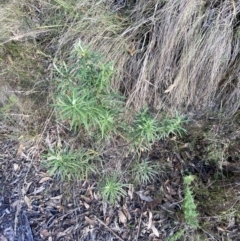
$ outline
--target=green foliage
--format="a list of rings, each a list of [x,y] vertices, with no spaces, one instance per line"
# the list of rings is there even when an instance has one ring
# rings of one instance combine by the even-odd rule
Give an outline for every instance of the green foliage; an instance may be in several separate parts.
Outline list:
[[[92,52],[87,48],[83,48],[81,44],[79,43],[75,45],[67,65],[64,61],[59,67],[55,65],[58,77],[56,78],[57,88],[56,100],[54,106],[58,114],[62,120],[69,121],[71,129],[75,131],[80,130],[82,126],[88,133],[95,132],[95,133],[99,132],[101,139],[109,138],[110,134],[117,132],[117,127],[116,123],[119,119],[123,105],[123,99],[111,89],[110,84],[111,77],[113,76],[113,65],[110,63],[103,64],[101,57],[97,54]]]
[[[95,156],[91,155],[88,151],[84,151],[72,152],[66,150],[62,151],[56,150],[58,151],[53,152],[49,152],[46,156],[46,161],[44,165],[47,167],[49,175],[58,176],[63,180],[68,180],[68,181],[76,179],[87,179],[91,173],[95,173],[96,171],[93,161],[95,158]]]
[[[171,134],[178,135],[180,136],[184,133],[186,133],[186,131],[182,126],[183,123],[187,121],[184,121],[184,117],[179,115],[177,111],[175,117],[171,119],[165,118],[162,122],[160,127],[159,128],[159,134],[161,139],[163,139],[167,137]]]
[[[184,182],[185,186],[184,191],[184,201],[183,206],[184,216],[187,223],[189,225],[194,228],[195,228],[199,227],[198,220],[198,216],[197,207],[195,203],[193,194],[190,186],[195,177],[193,175],[189,175],[184,177]]]
[[[143,149],[149,149],[154,142],[158,139],[158,121],[150,115],[148,109],[143,109],[136,115],[132,126],[132,131],[131,135],[133,136],[134,142],[138,148]]]
[[[62,120],[69,120],[70,122],[70,128],[75,130],[79,129],[82,124],[83,124],[86,130],[89,130],[89,125],[96,125],[97,120],[98,122],[96,110],[94,108],[94,103],[96,100],[90,97],[87,92],[81,91],[82,95],[79,95],[76,89],[72,89],[72,91],[68,94],[62,95],[64,94],[59,94],[56,101],[56,104],[54,105]]]
[[[154,179],[159,172],[159,165],[151,163],[150,161],[144,160],[142,162],[140,161],[137,162],[132,170],[135,182],[139,183],[140,184],[146,184],[154,180]]]
[[[149,112],[148,109],[143,109],[136,115],[132,126],[132,130],[131,134],[133,137],[133,142],[136,147],[142,150],[146,149],[150,149],[153,143],[158,140],[167,138],[170,134],[179,135],[183,135],[181,134],[186,132],[186,130],[181,126],[185,122],[184,118],[176,113],[175,117],[170,119],[166,118],[161,121],[157,120],[157,119],[152,117]]]
[[[167,239],[167,241],[173,241],[184,240],[186,239],[179,239],[183,237],[185,230],[183,229],[181,230],[176,232],[174,235]]]
[[[126,196],[126,192],[124,189],[127,185],[122,183],[118,175],[114,174],[114,175],[106,177],[105,177],[100,185],[100,192],[104,202],[108,202],[111,204],[115,204],[115,203],[118,199],[119,201],[121,197]]]
[[[0,106],[0,114],[2,113],[6,114],[10,112],[12,108],[12,106],[13,108],[17,100],[16,99],[14,95],[11,95],[9,98],[8,103],[4,104],[1,108]]]

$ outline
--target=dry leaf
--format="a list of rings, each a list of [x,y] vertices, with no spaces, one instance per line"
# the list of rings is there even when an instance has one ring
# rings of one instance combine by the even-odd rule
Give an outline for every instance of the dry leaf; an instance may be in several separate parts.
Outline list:
[[[152,209],[161,203],[163,198],[158,198],[152,201],[153,202],[148,202],[146,205],[146,207],[152,210]]]
[[[127,51],[132,57],[134,55],[136,51],[134,43],[131,43],[130,46],[127,47]]]
[[[166,193],[165,193],[164,197],[169,201],[173,201],[175,199],[171,198],[173,197],[171,196]]]
[[[30,186],[31,186],[32,182],[31,182],[27,183],[27,184],[23,186],[22,191],[22,192],[23,197],[28,191]]]
[[[127,206],[124,204],[123,207],[123,212],[129,221],[130,219],[131,221],[131,215],[129,211],[128,210]]]
[[[17,152],[16,156],[21,156],[22,152],[23,152],[24,146],[23,144],[20,144]]]
[[[90,195],[91,200],[95,199],[94,198],[93,191],[92,192],[93,188],[92,186],[87,188],[87,192],[86,193]]]
[[[101,203],[103,204],[103,214],[105,218],[107,211],[107,203],[105,202]]]
[[[105,220],[105,224],[108,225],[110,224],[111,220],[112,219],[108,216]]]
[[[149,220],[148,227],[147,228],[152,230],[155,236],[159,237],[159,233],[155,226],[154,225],[152,219],[153,217],[152,212],[149,211]]]
[[[57,239],[61,238],[62,237],[67,235],[67,233],[63,232],[59,232],[57,235]]]
[[[40,231],[40,235],[42,238],[46,238],[50,236],[51,235],[48,231],[47,229],[44,229]]]
[[[90,205],[85,202],[83,203],[86,209],[89,209],[90,207]]]
[[[156,237],[159,237],[159,233],[155,226],[154,225],[153,223],[151,227],[151,228],[153,232]]]
[[[121,223],[125,224],[127,221],[127,219],[123,212],[119,210],[118,213],[119,219]]]
[[[53,199],[53,200],[46,201],[45,204],[49,207],[55,207],[60,205],[61,201],[62,200],[57,199]]]
[[[94,221],[88,217],[86,215],[85,217],[85,221],[89,223],[90,225],[94,225]]]
[[[14,201],[11,205],[12,208],[14,208],[18,206],[21,202],[21,200],[18,200]]]
[[[42,178],[41,178],[39,182],[40,184],[47,181],[52,179],[52,178],[47,176]]]
[[[225,232],[227,230],[220,227],[217,227],[218,230],[222,232]]]
[[[149,211],[149,222],[147,228],[147,229],[151,229],[152,223],[152,216],[153,218],[152,212]]]
[[[81,195],[81,197],[86,203],[90,203],[91,202],[91,198],[88,197],[84,195]]]
[[[59,238],[67,235],[71,233],[73,229],[73,226],[72,226],[68,228],[62,232],[59,232],[57,235],[57,239],[59,239]]]
[[[14,171],[17,171],[19,169],[19,165],[15,163],[14,162],[13,167]]]
[[[40,188],[34,188],[34,189],[33,193],[30,194],[35,195],[43,191],[44,190],[46,189],[42,186],[38,187]]]
[[[128,195],[129,195],[131,200],[133,199],[134,188],[133,184],[129,184]]]
[[[164,93],[170,93],[176,85],[177,84],[174,84],[170,85],[167,89],[167,91],[166,89]]]
[[[49,199],[53,200],[57,200],[62,198],[62,195],[58,195],[60,196],[56,196]]]
[[[189,148],[190,144],[188,143],[183,144],[185,145],[180,146],[180,150],[181,149]]]
[[[166,188],[169,194],[172,195],[176,195],[177,194],[175,190],[171,187],[170,186],[166,186]]]
[[[4,236],[0,234],[0,241],[8,241],[5,236]]]
[[[136,192],[139,196],[141,200],[148,202],[152,202],[154,200],[149,196],[147,196],[143,194],[143,191],[139,191],[137,192]]]
[[[32,202],[25,194],[24,199],[24,200],[29,209],[32,209],[32,207],[31,202]]]
[[[94,191],[93,196],[95,200],[99,200],[99,195],[95,192]]]
[[[48,148],[49,148],[50,151],[54,153],[54,149],[50,140],[49,136],[49,132],[47,132],[47,137],[46,135],[45,143],[46,143]]]
[[[58,211],[58,212],[62,212],[63,210],[63,206],[61,205],[57,205],[56,207]]]

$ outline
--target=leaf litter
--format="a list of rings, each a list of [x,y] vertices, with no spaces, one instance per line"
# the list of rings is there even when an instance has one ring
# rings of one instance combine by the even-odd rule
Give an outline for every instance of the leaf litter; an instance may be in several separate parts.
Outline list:
[[[17,141],[10,139],[1,140],[0,173],[1,181],[0,204],[0,240],[14,241],[19,240],[25,241],[60,240],[77,240],[81,241],[100,240],[137,240],[141,241],[150,240],[166,240],[184,227],[185,223],[181,207],[183,198],[182,173],[190,173],[197,176],[198,191],[208,188],[209,190],[214,189],[212,183],[219,182],[219,186],[229,185],[228,191],[229,195],[239,192],[239,186],[237,182],[227,181],[225,179],[214,181],[212,177],[213,171],[217,172],[217,168],[201,161],[202,154],[201,149],[207,143],[199,142],[200,147],[192,152],[189,147],[189,140],[181,140],[181,148],[173,153],[175,139],[168,142],[160,142],[155,144],[153,150],[149,155],[152,161],[158,160],[162,166],[162,171],[151,185],[134,186],[130,184],[127,189],[128,196],[124,198],[114,206],[110,206],[100,200],[96,187],[96,182],[90,180],[83,182],[65,183],[46,175],[46,170],[39,164],[39,160],[33,160],[33,164],[29,171],[31,155],[28,151],[28,147],[24,145],[24,155],[15,155],[20,145]],[[205,235],[211,240],[217,240],[223,237],[227,237],[231,240],[238,240],[240,232],[237,218],[233,215],[230,220],[217,221],[213,214],[205,212],[207,206],[213,208],[214,203],[205,204],[203,201],[198,207],[202,215],[202,224],[206,218],[213,220],[211,230],[205,230]],[[234,202],[226,201],[225,205],[232,208],[239,208],[239,202],[235,198]],[[234,155],[229,152],[228,164],[233,163]],[[207,197],[205,193],[195,195],[199,199]],[[215,229],[219,230],[217,234],[212,235],[210,231]],[[235,168],[235,174],[229,171],[233,178],[238,175]]]

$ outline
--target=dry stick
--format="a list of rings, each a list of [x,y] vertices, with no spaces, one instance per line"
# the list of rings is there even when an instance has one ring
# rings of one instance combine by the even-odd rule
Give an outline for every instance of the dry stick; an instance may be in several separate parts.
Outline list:
[[[95,219],[103,225],[104,225],[104,227],[108,230],[117,238],[121,241],[125,241],[120,237],[110,228],[102,221],[95,216]]]
[[[142,213],[141,213],[138,226],[137,236],[136,240],[138,241],[139,233],[140,233],[140,229],[142,217]]]
[[[236,20],[236,7],[235,2],[236,1],[232,0],[233,9],[233,13]]]

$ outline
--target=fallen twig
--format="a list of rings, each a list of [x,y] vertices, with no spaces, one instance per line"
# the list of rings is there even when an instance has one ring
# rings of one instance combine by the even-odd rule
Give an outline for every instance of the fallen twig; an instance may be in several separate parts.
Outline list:
[[[139,219],[138,229],[137,233],[137,237],[136,239],[137,241],[139,236],[140,230],[140,229],[142,218],[142,212],[141,215]]]
[[[99,222],[109,231],[117,238],[122,241],[125,241],[120,237],[110,228],[102,221],[95,216],[95,219]]]

